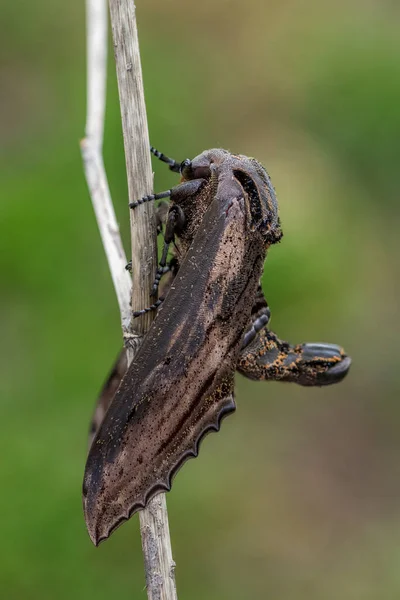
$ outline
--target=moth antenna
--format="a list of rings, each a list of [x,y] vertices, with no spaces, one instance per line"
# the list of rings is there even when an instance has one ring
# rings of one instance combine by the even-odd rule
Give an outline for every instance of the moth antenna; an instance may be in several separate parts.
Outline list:
[[[171,243],[175,243],[175,232],[183,226],[184,222],[184,214],[182,210],[179,206],[175,205],[169,209],[165,230],[163,252],[157,268],[152,290],[150,295],[155,297],[163,272],[163,270],[166,265],[169,248]],[[174,195],[177,189],[180,189],[187,184],[182,184],[173,189]]]
[[[167,191],[156,194],[147,195],[136,201],[129,203],[129,208],[133,209],[142,204],[146,202],[157,200],[165,198],[169,198],[171,195],[172,190],[171,189],[167,190]]]
[[[165,155],[161,152],[160,152],[155,148],[151,146],[150,149],[151,153],[155,156],[160,160],[165,163],[168,164],[171,171],[179,173],[181,164],[179,161],[179,163],[173,159]]]

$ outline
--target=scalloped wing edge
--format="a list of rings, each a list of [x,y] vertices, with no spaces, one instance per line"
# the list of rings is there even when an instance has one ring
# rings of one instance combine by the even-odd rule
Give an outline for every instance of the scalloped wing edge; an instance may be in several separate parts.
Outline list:
[[[232,394],[226,397],[227,402],[218,413],[216,422],[210,424],[201,431],[194,443],[193,447],[185,451],[180,458],[171,468],[166,476],[166,483],[158,482],[150,488],[143,500],[137,502],[119,519],[108,529],[107,534],[97,538],[97,522],[92,523],[86,512],[84,503],[85,518],[89,535],[95,546],[97,546],[106,539],[121,525],[132,517],[137,512],[144,509],[153,497],[162,492],[169,492],[172,486],[172,481],[178,470],[182,467],[185,462],[191,458],[197,458],[201,443],[208,433],[219,432],[223,418],[236,411],[236,405]]]

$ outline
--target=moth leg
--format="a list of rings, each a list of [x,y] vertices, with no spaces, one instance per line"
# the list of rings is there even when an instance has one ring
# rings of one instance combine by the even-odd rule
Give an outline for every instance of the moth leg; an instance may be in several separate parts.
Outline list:
[[[172,271],[174,271],[176,262],[176,258],[172,258],[170,262],[166,264],[166,265],[163,269],[163,275]]]
[[[150,194],[128,204],[131,209],[133,209],[142,204],[147,202],[166,198],[170,198],[178,203],[182,200],[192,195],[196,194],[206,181],[205,179],[199,178],[185,181],[170,189],[156,194]]]
[[[169,272],[174,270],[176,261],[176,258],[172,259],[171,259],[170,263],[166,264],[166,265],[163,269],[162,273],[163,275]],[[128,270],[131,274],[132,270],[132,260],[131,260],[126,264],[125,269]]]
[[[150,194],[128,204],[131,209],[133,209],[142,204],[150,201],[157,200],[165,198],[169,198],[171,195],[172,189],[169,189],[169,190],[155,194]]]
[[[294,382],[304,386],[320,386],[333,384],[339,382],[346,376],[351,364],[351,360],[339,346],[332,344],[305,343],[292,346],[288,343],[280,340],[274,333],[265,328],[260,330],[253,342],[241,353],[236,367],[238,371],[248,378],[255,380],[270,380],[290,382]]]
[[[241,349],[242,351],[255,339],[257,335],[268,323],[270,319],[270,310],[268,306],[262,308],[261,314],[254,319],[251,326],[245,334],[242,343]]]
[[[165,223],[166,223],[169,207],[169,203],[164,201],[161,201],[158,205],[156,209],[156,221],[157,235],[161,233],[162,233],[162,228]]]
[[[264,295],[261,284],[259,283],[256,294],[251,313],[249,326],[243,338],[242,343],[241,350],[247,347],[255,338],[260,330],[268,324],[271,315],[269,307]]]
[[[156,213],[156,221],[157,235],[162,234],[162,226],[165,224],[167,217],[169,207],[169,203],[163,201],[157,206]],[[132,260],[130,260],[124,268],[131,273],[132,271]],[[165,269],[164,272],[168,272]]]
[[[179,184],[170,190],[170,198],[173,203],[178,204],[192,196],[196,195],[205,184],[207,179],[201,178],[197,178],[195,179],[190,179]]]
[[[170,244],[174,240],[175,232],[180,230],[184,223],[184,215],[182,209],[178,206],[172,206],[169,210],[167,218],[163,250],[161,258],[157,268],[156,274],[151,293],[151,296],[156,295],[162,276],[170,271],[175,275],[177,268],[177,261],[175,257],[167,264],[167,258]],[[164,300],[164,297],[161,297],[148,307],[132,313],[132,317],[136,318],[148,312],[156,310]]]
[[[157,292],[158,287],[165,268],[170,244],[174,241],[175,236],[175,232],[179,231],[183,226],[185,218],[182,209],[178,206],[173,205],[170,209],[168,214],[165,232],[163,249],[161,258],[158,265],[155,278],[150,296],[154,296]]]
[[[170,206],[166,221],[164,244],[161,258],[157,270],[151,293],[151,296],[155,296],[165,267],[170,244],[174,241],[175,235],[180,233],[184,226],[185,222],[185,215],[179,203],[196,194],[205,183],[205,179],[200,178],[187,181],[180,184],[172,189],[170,195],[171,200],[174,204]]]
[[[164,299],[164,297],[160,297],[160,298],[156,300],[153,304],[148,307],[145,308],[138,311],[133,312],[132,315],[133,318],[136,318],[149,312],[156,310],[162,303]]]

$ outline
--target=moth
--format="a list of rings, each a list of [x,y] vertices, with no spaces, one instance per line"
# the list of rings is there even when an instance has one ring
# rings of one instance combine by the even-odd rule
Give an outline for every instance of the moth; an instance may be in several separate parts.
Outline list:
[[[282,238],[276,198],[268,175],[260,163],[242,155],[233,155],[222,149],[207,150],[191,161],[187,160],[179,165],[163,155],[158,156],[181,174],[181,183],[171,190],[141,199],[138,203],[170,196],[171,202],[166,221],[164,249],[155,281],[154,293],[165,269],[169,244],[177,237],[180,245],[168,291],[155,319],[134,360],[127,370],[123,355],[103,390],[102,399],[105,406],[112,400],[90,448],[85,473],[83,491],[85,517],[90,537],[96,545],[159,492],[170,489],[173,476],[186,459],[197,455],[200,441],[209,431],[218,430],[223,417],[235,410],[233,395],[234,374],[236,369],[252,379],[278,379],[309,385],[333,383],[343,379],[351,363],[342,349],[334,345],[314,344],[293,346],[281,341],[267,329],[269,310],[259,284],[267,249]]]

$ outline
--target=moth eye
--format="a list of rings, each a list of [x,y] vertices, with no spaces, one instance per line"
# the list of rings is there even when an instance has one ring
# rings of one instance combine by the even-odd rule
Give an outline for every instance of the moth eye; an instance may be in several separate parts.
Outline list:
[[[180,172],[182,176],[186,179],[190,179],[193,177],[192,170],[192,161],[188,158],[181,162],[180,167]]]
[[[259,224],[262,220],[263,215],[261,202],[257,187],[252,178],[247,174],[243,171],[239,170],[234,170],[233,172],[236,179],[238,180],[249,199],[251,218],[254,225]]]
[[[209,165],[205,166],[200,166],[193,168],[193,174],[194,178],[199,179],[209,179],[211,175],[211,170]]]
[[[180,169],[181,173],[185,168],[190,167],[191,167],[191,160],[188,158],[181,162]]]
[[[196,179],[201,179],[199,178],[207,179],[211,176],[210,165],[203,166],[205,165],[196,165],[196,162],[193,163],[190,159],[186,159],[181,163],[180,168],[180,172],[183,178],[187,180]]]
[[[187,180],[190,179],[209,179],[211,176],[211,169],[214,168],[214,164],[213,160],[208,157],[203,155],[199,155],[191,161],[187,159],[181,163],[180,169],[182,177]]]

